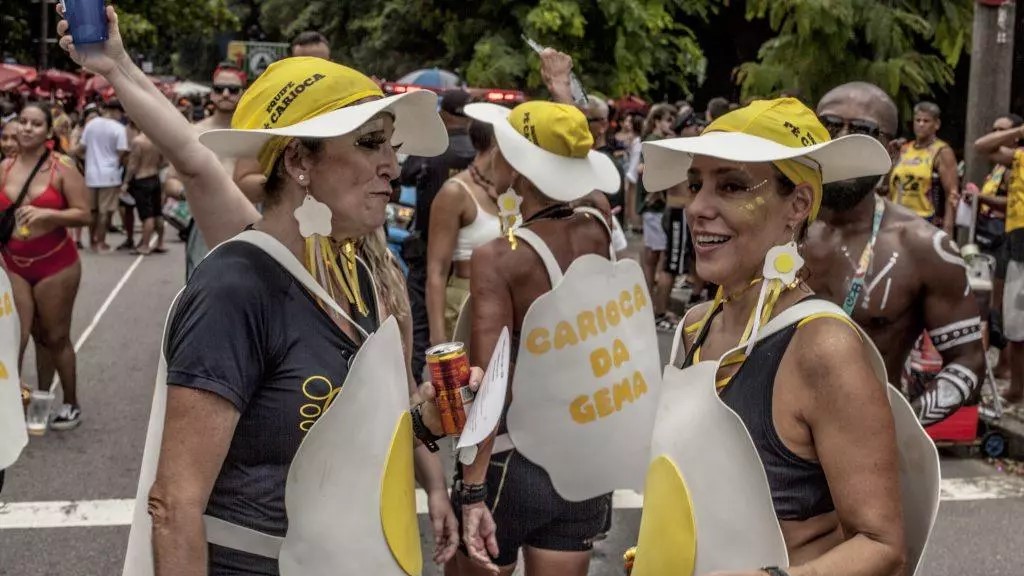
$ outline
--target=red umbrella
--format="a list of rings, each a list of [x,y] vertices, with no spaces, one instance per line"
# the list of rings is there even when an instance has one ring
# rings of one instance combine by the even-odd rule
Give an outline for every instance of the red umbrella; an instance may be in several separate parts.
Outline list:
[[[10,90],[14,90],[23,84],[28,84],[34,82],[37,77],[37,73],[34,68],[27,66],[0,63],[0,91]]]
[[[49,69],[40,75],[39,81],[39,85],[48,90],[62,89],[67,91],[76,92],[82,84],[82,80],[79,74],[55,69]]]
[[[25,82],[22,76],[16,72],[0,68],[0,92],[11,91],[15,90]]]
[[[86,81],[84,88],[85,95],[97,94],[105,101],[107,101],[114,97],[115,93],[114,89],[104,77],[96,75]]]

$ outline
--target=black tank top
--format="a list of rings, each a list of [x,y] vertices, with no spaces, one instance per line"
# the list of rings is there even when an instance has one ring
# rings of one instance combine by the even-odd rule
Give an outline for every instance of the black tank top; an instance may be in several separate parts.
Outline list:
[[[796,323],[759,341],[727,385],[720,392],[720,399],[740,417],[746,426],[764,466],[771,491],[775,511],[780,520],[802,521],[835,510],[825,474],[820,463],[809,461],[798,456],[787,448],[777,434],[772,417],[774,383],[783,356],[797,329]],[[684,368],[691,366],[694,352],[704,343],[712,319],[717,315],[717,310],[702,329],[684,363]]]

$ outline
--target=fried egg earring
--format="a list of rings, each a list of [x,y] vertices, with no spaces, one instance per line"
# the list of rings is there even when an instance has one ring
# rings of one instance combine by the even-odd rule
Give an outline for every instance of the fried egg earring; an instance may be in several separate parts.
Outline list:
[[[303,174],[298,177],[300,183],[304,188],[306,193],[303,203],[292,213],[299,224],[300,234],[305,238],[309,238],[315,235],[330,236],[332,229],[332,215],[329,207],[313,197],[305,183],[306,178]]]
[[[507,236],[511,245],[513,250],[518,246],[514,235],[515,230],[522,225],[522,217],[520,208],[523,200],[515,191],[511,186],[505,192],[498,196],[497,201],[502,234]]]
[[[764,280],[762,284],[757,305],[754,310],[750,332],[746,337],[747,347],[745,353],[749,356],[757,340],[757,335],[761,326],[767,322],[781,294],[786,290],[795,285],[798,272],[804,267],[804,261],[799,252],[795,241],[791,239],[789,243],[771,248],[766,255],[762,272]]]

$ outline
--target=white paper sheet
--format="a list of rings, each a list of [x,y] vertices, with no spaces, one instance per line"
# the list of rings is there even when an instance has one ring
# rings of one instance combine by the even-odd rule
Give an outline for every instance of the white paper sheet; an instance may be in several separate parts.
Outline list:
[[[510,355],[510,340],[507,326],[500,335],[483,380],[467,416],[467,422],[457,445],[459,449],[476,445],[485,440],[498,424],[504,407],[509,377]]]

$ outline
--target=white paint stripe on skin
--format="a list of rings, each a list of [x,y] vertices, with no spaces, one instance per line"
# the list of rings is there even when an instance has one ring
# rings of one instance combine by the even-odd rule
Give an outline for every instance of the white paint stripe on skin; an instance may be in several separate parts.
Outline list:
[[[100,500],[30,502],[0,503],[0,529],[44,529],[82,527],[127,526],[131,523],[135,499],[109,499]],[[965,478],[949,478],[941,480],[941,500],[945,502],[958,502],[1003,499],[1024,498],[1024,480],[1008,476],[989,476]],[[613,495],[613,508],[621,510],[640,510],[643,504],[643,496],[631,490],[617,490]],[[417,515],[427,514],[427,496],[421,488],[416,490]]]
[[[79,337],[74,346],[74,350],[77,354],[95,329],[99,322],[128,280],[141,263],[145,255],[140,254],[129,267],[101,305],[86,328]],[[55,390],[59,380],[59,376],[55,370],[50,387],[51,392]]]
[[[896,264],[899,256],[899,252],[895,252],[887,264],[874,278],[868,287],[866,292],[869,297],[878,285],[888,274]]]
[[[975,332],[975,333],[960,337],[956,339],[935,347],[937,351],[942,352],[950,349],[956,347],[973,342],[981,340],[983,336],[981,332]]]

